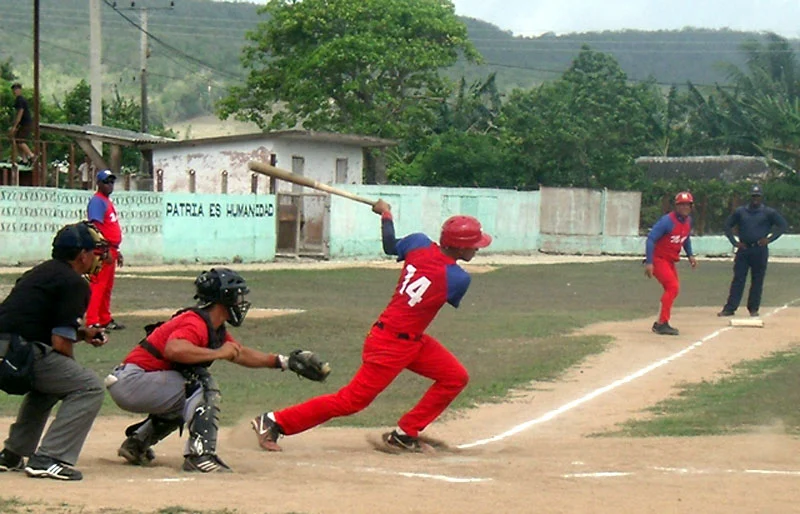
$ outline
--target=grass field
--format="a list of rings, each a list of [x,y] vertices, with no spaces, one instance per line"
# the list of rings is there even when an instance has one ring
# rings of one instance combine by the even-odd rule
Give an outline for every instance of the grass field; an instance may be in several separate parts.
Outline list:
[[[554,380],[568,368],[582,361],[588,355],[602,351],[611,338],[599,336],[573,336],[574,330],[595,322],[638,318],[657,313],[660,286],[654,281],[644,279],[641,265],[633,260],[602,263],[504,267],[488,273],[474,274],[471,288],[459,309],[445,307],[429,330],[457,355],[471,373],[471,384],[453,405],[455,411],[480,403],[502,400],[511,388],[524,387],[532,381]],[[359,364],[363,337],[388,300],[397,277],[397,270],[352,268],[335,270],[249,272],[245,275],[252,292],[250,297],[255,307],[304,309],[304,313],[268,319],[249,319],[232,333],[245,344],[267,351],[286,353],[297,347],[316,350],[332,363],[333,373],[325,385],[298,380],[294,375],[270,370],[248,370],[223,361],[212,368],[223,390],[222,423],[230,424],[268,409],[280,408],[318,394],[333,392],[347,382]],[[191,303],[192,280],[164,280],[121,278],[113,294],[115,311],[168,307],[176,309]],[[389,426],[419,398],[430,382],[406,372],[371,406],[361,414],[332,423],[361,426]],[[677,306],[718,306],[724,302],[730,277],[730,262],[703,262],[695,272],[681,266],[682,288]],[[104,376],[145,335],[141,327],[156,319],[120,318],[130,328],[112,333],[112,340],[105,348],[78,347],[77,358]],[[752,381],[760,398],[773,392],[779,405],[782,397],[797,403],[796,377],[800,375],[800,356],[782,355],[772,363],[748,367],[748,374],[772,379]],[[765,287],[765,305],[780,305],[800,296],[800,264],[771,264]],[[638,424],[629,428],[628,433],[692,433],[672,427]],[[0,414],[14,414],[20,398],[0,395]],[[747,410],[754,416],[782,416],[778,405],[769,412],[754,408]],[[741,397],[729,392],[710,402],[721,406],[728,397],[740,405]],[[102,414],[123,414],[108,397]],[[708,394],[706,385],[687,389],[687,395]],[[658,412],[671,413],[679,404],[656,406]],[[11,286],[16,276],[0,276],[0,285]],[[736,408],[736,425],[747,425],[740,408]],[[695,403],[701,418],[708,407]],[[642,324],[643,333],[649,332],[649,323]],[[800,424],[796,413],[789,423]],[[722,409],[715,417],[727,416]]]

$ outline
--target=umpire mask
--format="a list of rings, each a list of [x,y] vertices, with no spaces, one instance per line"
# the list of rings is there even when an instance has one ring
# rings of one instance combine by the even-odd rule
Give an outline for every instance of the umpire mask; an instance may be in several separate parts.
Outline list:
[[[212,268],[211,270],[201,273],[195,281],[196,291],[195,297],[198,301],[198,306],[203,308],[213,304],[221,304],[226,307],[229,316],[228,323],[236,328],[242,324],[251,305],[244,297],[250,292],[245,281],[238,273],[227,268]]]

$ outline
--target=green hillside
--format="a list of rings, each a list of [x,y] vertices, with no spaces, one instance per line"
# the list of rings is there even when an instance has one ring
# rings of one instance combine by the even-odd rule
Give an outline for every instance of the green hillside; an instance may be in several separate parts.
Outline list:
[[[535,38],[516,37],[486,22],[464,17],[472,41],[484,57],[485,64],[477,66],[460,63],[447,72],[455,78],[479,79],[496,70],[500,89],[527,88],[558,76],[565,70],[582,45],[613,54],[632,80],[645,80],[651,77],[662,84],[710,84],[727,81],[721,62],[743,63],[738,48],[743,41],[759,34],[721,30],[685,29],[681,31],[640,32],[632,31],[574,34],[562,36],[546,35]],[[222,95],[227,85],[241,80],[245,73],[238,60],[247,30],[253,29],[259,21],[256,4],[220,2],[205,0],[178,0],[170,10],[168,0],[139,0],[135,5],[149,7],[150,57],[147,62],[151,113],[165,123],[211,112],[214,101]],[[85,0],[41,0],[41,31],[42,95],[62,99],[64,92],[89,74],[89,2]],[[103,0],[103,29],[104,96],[118,90],[122,95],[139,98],[140,45],[139,11],[128,8],[130,1],[118,0],[119,10],[112,9],[112,0]],[[32,75],[33,33],[31,3],[17,0],[0,0],[0,63],[12,58],[13,69],[30,85]]]

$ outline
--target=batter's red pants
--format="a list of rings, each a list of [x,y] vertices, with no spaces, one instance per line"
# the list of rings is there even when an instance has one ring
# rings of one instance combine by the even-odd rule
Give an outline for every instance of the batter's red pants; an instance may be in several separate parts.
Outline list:
[[[296,434],[321,424],[333,418],[354,414],[364,409],[405,369],[435,381],[417,404],[398,421],[399,428],[414,438],[442,413],[452,401],[467,385],[469,377],[465,368],[445,347],[432,337],[424,335],[417,341],[404,339],[374,326],[364,342],[361,366],[349,383],[336,393],[317,397],[300,404],[274,413],[275,419],[286,435]]]
[[[110,252],[111,263],[104,262],[100,271],[90,279],[90,285],[91,295],[89,305],[85,317],[87,326],[95,324],[106,325],[112,320],[110,309],[111,295],[114,284],[115,273],[118,256],[118,250],[111,247]]]
[[[672,306],[679,293],[680,285],[674,261],[657,257],[653,259],[653,274],[663,287],[664,291],[661,298],[661,308],[659,318],[659,323],[665,323],[670,320]]]

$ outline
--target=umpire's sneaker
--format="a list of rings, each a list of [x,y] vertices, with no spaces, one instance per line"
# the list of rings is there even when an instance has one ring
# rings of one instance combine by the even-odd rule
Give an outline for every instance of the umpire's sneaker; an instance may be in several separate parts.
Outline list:
[[[652,331],[657,334],[662,335],[671,335],[675,336],[679,335],[679,331],[675,328],[670,326],[668,322],[661,323],[655,322],[652,327]]]
[[[122,444],[118,450],[118,456],[123,457],[129,464],[136,465],[146,466],[152,463],[155,458],[155,452],[150,448],[145,446],[145,443],[130,435]]]
[[[13,471],[20,471],[24,469],[23,457],[7,449],[3,449],[0,453],[0,472]]]
[[[735,313],[732,311],[726,310],[724,309],[716,314],[719,317],[727,317],[734,316]]]
[[[382,439],[384,444],[389,450],[398,452],[422,453],[423,449],[418,438],[407,435],[401,435],[395,430],[382,434]]]
[[[38,478],[50,478],[69,481],[75,481],[83,479],[82,473],[65,463],[49,457],[35,454],[29,460],[24,470],[28,476]]]
[[[186,456],[182,468],[184,471],[191,472],[200,472],[204,473],[221,472],[232,472],[231,468],[227,465],[217,456],[213,454],[207,454],[203,455],[192,455]]]
[[[251,425],[257,435],[259,444],[261,448],[267,451],[282,451],[282,449],[277,443],[278,438],[283,434],[281,427],[268,415],[271,413],[265,413],[251,420]]]

